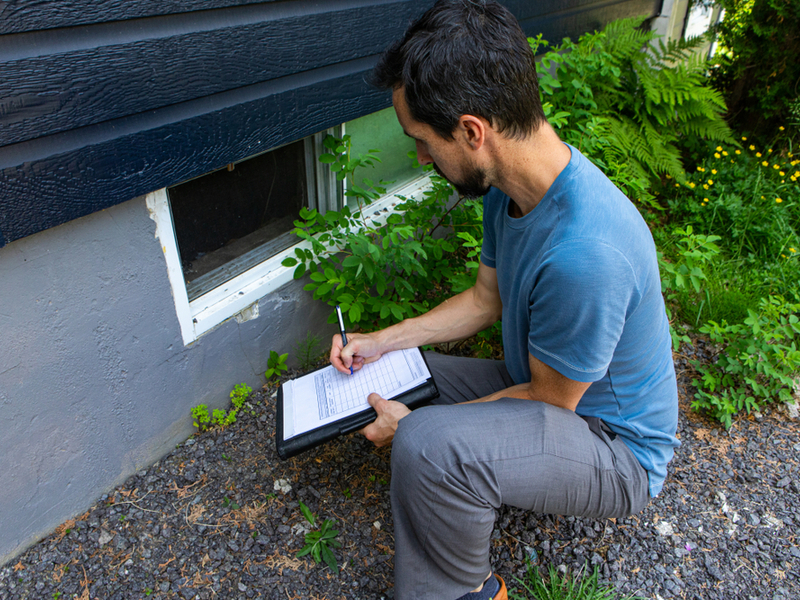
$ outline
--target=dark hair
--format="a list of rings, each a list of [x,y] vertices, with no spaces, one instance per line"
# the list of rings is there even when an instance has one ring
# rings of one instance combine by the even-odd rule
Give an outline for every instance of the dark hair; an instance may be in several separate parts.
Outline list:
[[[440,0],[409,27],[403,38],[393,44],[384,54],[372,73],[372,83],[383,89],[397,89],[404,86],[405,98],[411,114],[417,121],[428,124],[443,138],[450,139],[460,117],[469,114],[485,118],[499,131],[510,137],[522,139],[537,128],[545,119],[539,96],[538,82],[533,53],[515,17],[499,3],[491,0]]]

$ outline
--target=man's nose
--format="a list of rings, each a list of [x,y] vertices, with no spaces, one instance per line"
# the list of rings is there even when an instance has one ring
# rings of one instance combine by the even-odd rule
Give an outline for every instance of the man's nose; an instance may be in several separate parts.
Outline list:
[[[433,163],[433,159],[428,152],[426,146],[417,140],[416,145],[417,159],[420,164],[424,166]]]

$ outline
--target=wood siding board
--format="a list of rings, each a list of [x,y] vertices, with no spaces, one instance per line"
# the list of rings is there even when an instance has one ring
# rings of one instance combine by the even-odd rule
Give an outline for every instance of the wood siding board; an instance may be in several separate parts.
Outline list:
[[[248,25],[105,46],[0,63],[0,81],[13,82],[0,97],[0,146],[147,111],[331,64],[380,53],[385,47],[386,39],[401,36],[409,19],[420,10],[407,1],[368,7],[292,17]],[[386,27],[374,28],[375,22],[386,23]]]
[[[125,201],[148,192],[192,178],[269,149],[325,129],[349,119],[349,115],[373,112],[387,106],[391,100],[388,94],[370,88],[364,81],[365,70],[338,78],[205,114],[150,130],[135,133],[0,170],[0,234],[6,243]]]
[[[0,4],[0,34],[68,27],[89,24],[117,21],[230,7],[276,2],[277,0],[97,0],[10,0]]]

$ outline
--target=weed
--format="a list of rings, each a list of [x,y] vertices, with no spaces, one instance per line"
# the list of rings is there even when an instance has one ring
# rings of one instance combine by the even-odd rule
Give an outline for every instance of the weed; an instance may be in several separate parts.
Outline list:
[[[234,423],[238,412],[243,406],[246,400],[252,392],[252,388],[243,383],[236,385],[230,394],[233,407],[228,411],[221,409],[214,409],[212,414],[209,416],[208,406],[204,404],[199,405],[193,408],[191,412],[194,419],[193,425],[200,431],[203,431],[214,425],[224,428]]]
[[[343,495],[347,498],[349,499],[352,498],[352,492],[351,492],[349,487],[343,490]]]
[[[334,573],[338,573],[338,568],[336,558],[331,548],[337,548],[342,545],[335,539],[339,534],[338,530],[330,529],[334,522],[326,518],[319,530],[310,532],[305,535],[305,545],[297,554],[298,558],[311,554],[311,555],[317,563],[324,561]],[[316,517],[301,500],[299,503],[302,514],[312,527],[316,527]]]
[[[620,598],[612,588],[601,586],[598,581],[599,575],[596,567],[591,575],[584,574],[584,569],[580,569],[574,577],[561,576],[553,566],[549,567],[547,580],[543,579],[537,567],[529,563],[524,579],[515,578],[516,582],[522,586],[523,590],[509,589],[508,597],[512,600],[613,600]],[[635,597],[624,597],[631,600]]]
[[[224,453],[221,454],[222,458],[227,462],[231,463],[232,461],[232,460],[229,456]]]
[[[305,371],[310,370],[314,365],[320,353],[319,346],[321,339],[319,336],[312,334],[309,330],[304,340],[298,340],[294,346],[295,355],[297,359],[300,370]]]
[[[270,351],[270,355],[267,364],[268,368],[264,374],[268,381],[275,377],[279,377],[284,372],[288,370],[288,366],[286,364],[288,357],[288,353],[280,354],[280,355],[275,351]]]

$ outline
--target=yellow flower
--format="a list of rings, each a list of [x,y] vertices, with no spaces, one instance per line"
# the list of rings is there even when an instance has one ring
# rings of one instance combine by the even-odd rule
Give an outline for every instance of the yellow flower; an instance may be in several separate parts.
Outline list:
[[[712,179],[708,179],[707,181],[709,185],[713,185],[714,181]]]
[[[785,254],[781,254],[781,257],[786,258],[786,255]]]
[[[666,179],[672,179],[671,175],[667,174],[666,175]]]
[[[702,172],[705,170],[702,166],[698,166],[697,169],[697,171]]]
[[[715,153],[714,156],[714,157],[718,159],[722,156],[718,153]]]
[[[782,177],[786,176],[785,175],[784,171],[779,171],[779,175]]]
[[[716,149],[717,152],[721,152],[723,150],[721,146],[718,146]]]
[[[784,131],[786,129],[782,126],[780,126],[779,129],[780,131]]]
[[[793,153],[792,152],[788,152],[788,157],[791,158],[793,157]]]
[[[714,174],[718,173],[717,172],[717,170],[716,169],[712,169],[711,173]]]
[[[730,154],[726,151],[723,151],[722,154],[723,156],[727,156]]]
[[[676,183],[675,186],[676,187],[680,187],[680,184]]]
[[[773,150],[771,148],[766,152],[771,153],[772,153]]]
[[[690,188],[694,189],[696,186],[694,182],[690,182],[689,185]]]
[[[706,190],[710,189],[708,188],[710,187],[706,184],[703,184],[703,188]]]
[[[749,147],[749,148],[751,151],[755,150],[755,146],[751,144]]]
[[[763,155],[759,152],[757,152],[756,155],[756,157],[760,157]]]
[[[777,170],[781,167],[778,164],[774,164],[773,167],[773,169]]]
[[[762,195],[761,198],[763,201],[765,198],[765,196]]]
[[[763,161],[762,164],[762,166],[766,167],[770,166],[769,165],[768,161]]]
[[[779,197],[775,199],[775,202],[778,203],[782,203],[783,200]]]
[[[735,154],[740,155],[741,153],[741,151],[737,149],[735,152]]]
[[[709,200],[706,196],[703,200],[703,202],[709,202]]]
[[[741,141],[746,141],[747,139],[748,138],[743,136],[741,139],[743,140]]]
[[[794,174],[795,177],[800,178],[800,171],[796,171]]]
[[[791,247],[789,249],[792,253],[796,253],[796,252],[795,248]]]

